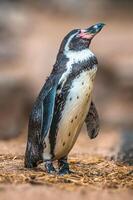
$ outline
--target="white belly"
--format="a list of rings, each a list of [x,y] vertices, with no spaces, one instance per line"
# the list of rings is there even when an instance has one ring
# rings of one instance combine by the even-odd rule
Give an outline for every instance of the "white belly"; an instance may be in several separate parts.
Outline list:
[[[55,159],[58,159],[68,154],[71,149],[76,141],[77,138],[85,119],[87,114],[88,113],[91,101],[91,95],[93,87],[93,80],[96,72],[96,68],[90,71],[83,72],[73,81],[72,86],[70,90],[70,92],[66,100],[66,105],[65,103],[64,109],[62,113],[62,117],[59,124],[59,127],[56,140],[55,151],[54,150]]]

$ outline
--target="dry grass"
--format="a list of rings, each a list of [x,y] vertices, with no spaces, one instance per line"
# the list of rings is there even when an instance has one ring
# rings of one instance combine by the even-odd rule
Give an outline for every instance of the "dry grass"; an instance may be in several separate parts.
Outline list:
[[[61,188],[67,189],[71,190],[78,186],[92,186],[98,188],[110,188],[114,189],[123,188],[128,188],[133,189],[133,166],[124,166],[119,163],[115,163],[114,161],[110,161],[106,158],[98,156],[92,156],[85,154],[83,155],[75,155],[71,156],[69,161],[71,170],[73,170],[74,174],[62,176],[54,175],[48,175],[44,170],[43,165],[41,165],[37,168],[33,170],[28,170],[23,167],[23,156],[4,155],[0,155],[0,183],[13,183],[17,184],[28,183],[35,185],[55,185]]]

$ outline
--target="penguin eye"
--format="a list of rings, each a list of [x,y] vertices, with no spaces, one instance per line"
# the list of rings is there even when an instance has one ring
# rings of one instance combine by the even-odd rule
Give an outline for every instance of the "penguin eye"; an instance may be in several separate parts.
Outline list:
[[[75,37],[76,38],[80,38],[81,30],[79,30]]]

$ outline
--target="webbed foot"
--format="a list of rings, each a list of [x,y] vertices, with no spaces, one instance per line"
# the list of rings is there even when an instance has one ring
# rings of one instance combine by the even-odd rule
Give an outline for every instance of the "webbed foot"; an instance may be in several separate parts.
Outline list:
[[[45,164],[45,168],[47,173],[53,174],[57,171],[56,170],[53,165],[51,161],[46,161]]]
[[[67,161],[67,157],[63,158],[59,160],[58,159],[59,170],[58,174],[62,176],[66,174],[69,174],[74,173],[69,169],[69,165]]]

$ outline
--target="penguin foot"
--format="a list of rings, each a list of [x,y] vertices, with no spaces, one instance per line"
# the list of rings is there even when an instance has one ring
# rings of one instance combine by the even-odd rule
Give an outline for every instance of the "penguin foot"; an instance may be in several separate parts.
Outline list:
[[[54,174],[56,171],[51,161],[47,161],[45,164],[45,168],[47,173]]]
[[[62,176],[68,174],[74,173],[74,172],[66,168],[61,168],[58,173],[58,175]]]
[[[59,170],[58,174],[62,176],[66,174],[70,174],[74,172],[70,171],[68,162],[67,161],[67,157],[66,157],[64,158],[63,158],[59,160],[58,159]]]

